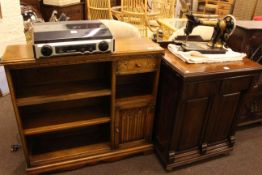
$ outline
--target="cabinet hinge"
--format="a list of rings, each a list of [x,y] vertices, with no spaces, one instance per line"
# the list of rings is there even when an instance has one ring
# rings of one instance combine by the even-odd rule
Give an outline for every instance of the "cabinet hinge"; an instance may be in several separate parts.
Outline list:
[[[235,140],[236,140],[235,136],[230,136],[229,140],[230,146],[233,146],[235,144]]]
[[[174,151],[170,151],[169,153],[169,157],[174,157],[175,156],[175,152]]]
[[[175,160],[175,152],[174,151],[170,151],[169,154],[169,163],[173,163]]]
[[[207,145],[208,147],[207,143],[203,143],[201,146],[200,150],[201,152],[201,154],[205,154],[207,151]]]

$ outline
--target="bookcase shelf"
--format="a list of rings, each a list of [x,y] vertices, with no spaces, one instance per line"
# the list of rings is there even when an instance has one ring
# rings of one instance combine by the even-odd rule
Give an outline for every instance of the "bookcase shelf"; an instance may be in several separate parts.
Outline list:
[[[71,110],[67,110],[51,112],[36,114],[36,116],[27,116],[26,120],[24,122],[24,128],[25,126],[24,133],[26,135],[32,135],[44,133],[48,132],[52,132],[62,130],[74,128],[95,125],[110,122],[111,119],[110,116],[107,116],[98,109],[94,109],[93,111],[88,111],[85,109],[75,109]]]
[[[111,121],[110,107],[110,96],[103,97],[96,97],[85,99],[68,101],[58,102],[46,104],[40,104],[36,105],[19,107],[20,111],[20,114],[25,135],[33,135],[64,130],[75,128],[100,124],[107,123]]]
[[[100,124],[96,126],[91,126],[83,128],[79,128],[65,131],[44,134],[32,136],[27,136],[27,140],[30,153],[30,158],[33,164],[54,163],[58,161],[62,161],[69,160],[76,156],[85,156],[95,154],[98,152],[108,151],[110,148],[109,140],[110,142],[110,123]]]
[[[152,72],[148,73],[141,73],[137,74],[121,75],[117,76],[116,85],[116,97],[117,99],[122,98],[126,98],[136,96],[152,95],[153,91],[153,85],[155,74],[155,72]]]
[[[22,106],[40,104],[62,101],[64,101],[73,100],[94,97],[106,96],[111,95],[111,90],[106,87],[106,85],[100,83],[94,82],[71,82],[67,83],[51,85],[53,86],[51,88],[50,85],[45,85],[33,87],[28,88],[21,92],[20,93],[16,101],[17,102],[17,106]]]

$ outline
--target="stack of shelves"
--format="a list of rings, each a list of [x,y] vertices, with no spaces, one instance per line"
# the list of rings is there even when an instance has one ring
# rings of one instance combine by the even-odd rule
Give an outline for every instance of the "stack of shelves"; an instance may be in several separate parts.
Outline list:
[[[26,142],[29,155],[30,165],[39,165],[45,163],[52,163],[63,160],[70,159],[78,155],[85,156],[99,152],[103,150],[108,151],[110,147],[111,96],[111,78],[110,73],[111,67],[110,63],[94,63],[90,64],[63,66],[11,70],[11,75],[13,80],[17,80],[13,85],[16,93],[15,98],[18,111],[20,115],[21,125]]]
[[[160,67],[163,49],[146,39],[132,39],[122,40],[118,39],[116,43],[116,52],[112,54],[103,54],[81,55],[55,57],[35,60],[32,54],[32,46],[10,46],[2,62],[5,66],[5,71],[7,76],[18,127],[27,164],[27,174],[33,174],[48,173],[54,171],[66,170],[103,161],[111,161],[126,157],[134,154],[151,152],[153,148],[152,139],[152,131]]]

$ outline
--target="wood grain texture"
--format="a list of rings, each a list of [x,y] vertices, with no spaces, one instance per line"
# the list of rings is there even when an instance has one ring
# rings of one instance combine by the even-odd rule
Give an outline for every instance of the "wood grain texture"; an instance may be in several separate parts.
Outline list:
[[[146,39],[117,40],[116,52],[111,54],[97,54],[56,57],[34,60],[32,52],[32,46],[9,46],[1,63],[4,64],[9,77],[13,100],[13,104],[16,110],[16,115],[20,133],[23,139],[24,152],[27,159],[27,174],[34,174],[49,173],[53,171],[68,170],[89,164],[93,164],[102,161],[114,161],[134,154],[153,151],[152,132],[158,82],[161,57],[163,53],[163,49]],[[123,62],[128,63],[127,68],[120,68]],[[135,64],[144,64],[140,67]]]
[[[110,122],[111,119],[105,111],[104,109],[98,108],[96,107],[92,108],[84,107],[86,108],[81,107],[83,108],[65,109],[61,110],[37,113],[29,114],[23,114],[24,116],[23,120],[24,130],[24,134],[27,135],[32,135],[44,133],[57,131],[62,130],[75,128],[79,127],[83,127],[100,124]]]
[[[253,83],[262,70],[260,65],[247,59],[237,62],[209,64],[188,64],[183,62],[178,58],[172,55],[167,51],[162,63],[161,68],[160,84],[157,105],[155,133],[154,139],[157,153],[163,165],[167,170],[171,170],[176,167],[190,164],[198,161],[207,159],[219,155],[228,153],[233,149],[237,118],[243,102],[243,98],[248,90],[253,87]],[[231,68],[229,71],[222,68],[226,66]]]
[[[237,27],[235,31],[229,39],[228,44],[233,50],[240,52],[244,52],[249,56],[251,56],[254,51],[259,47],[261,46],[262,38],[262,21],[238,21],[237,23]],[[262,84],[262,77],[261,75],[257,77],[258,81],[253,83],[253,87],[248,93],[245,98],[245,104],[243,104],[242,109],[240,114],[239,125],[240,126],[244,126],[252,124],[261,122],[261,114],[262,108],[261,104]],[[258,54],[252,59],[257,60],[261,65],[261,59],[259,62],[258,60],[259,56],[259,54]],[[236,42],[240,40],[243,42]]]
[[[261,71],[262,67],[262,66],[257,63],[252,61],[247,58],[244,58],[243,61],[228,62],[222,63],[202,64],[189,64],[184,62],[175,56],[170,52],[166,51],[164,59],[167,64],[173,69],[179,73],[179,74],[185,78],[192,79],[195,77],[202,76],[209,76],[213,75],[214,78],[224,74],[232,73],[232,74],[244,72],[242,73],[244,74],[249,71],[252,72],[257,72]],[[230,69],[225,69],[225,67],[227,67]]]
[[[68,83],[55,85],[51,88],[48,87],[51,85],[35,87],[24,89],[26,90],[19,95],[21,96],[17,98],[17,102],[16,102],[18,106],[22,106],[40,104],[55,102],[60,101],[64,101],[82,99],[86,98],[95,97],[107,96],[111,95],[111,90],[106,88],[105,86],[97,84],[98,83],[93,84],[84,82],[84,83],[75,82],[73,83]]]
[[[127,59],[130,57],[138,55],[146,55],[148,56],[152,54],[163,54],[164,50],[160,46],[145,38],[129,38],[127,39],[122,39],[116,40],[115,47],[115,52],[111,54],[106,54],[78,55],[62,57],[56,57],[41,59],[37,60],[34,58],[32,45],[11,45],[7,47],[5,52],[0,63],[4,65],[11,65],[28,64],[32,63],[35,65],[42,64],[46,65],[55,64],[66,62],[67,64],[72,63],[85,62],[91,61],[95,62],[103,60],[108,61],[122,59]]]
[[[11,96],[12,103],[14,110],[17,124],[20,138],[21,140],[23,151],[25,158],[27,164],[29,164],[30,160],[29,159],[29,155],[27,147],[27,142],[26,144],[25,136],[23,132],[23,127],[18,108],[16,105],[15,90],[14,92],[13,80],[10,71],[7,69],[5,69],[5,71],[7,79],[10,92]]]
[[[148,59],[144,58],[140,59],[139,58],[137,59],[133,59],[129,60],[119,61],[117,65],[117,73],[121,75],[123,74],[138,73],[151,72],[157,70],[158,66],[158,59],[154,58]]]
[[[120,144],[136,140],[139,140],[144,138],[145,121],[147,114],[147,108],[134,108],[127,110],[123,110],[119,111],[120,120],[120,124],[119,128],[120,132]]]

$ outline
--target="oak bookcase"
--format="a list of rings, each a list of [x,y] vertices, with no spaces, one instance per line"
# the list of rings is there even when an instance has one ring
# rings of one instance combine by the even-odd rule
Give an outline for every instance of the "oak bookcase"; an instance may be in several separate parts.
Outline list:
[[[160,64],[163,51],[159,46],[146,39],[127,39],[116,41],[116,52],[112,54],[98,54],[57,57],[35,60],[32,55],[32,46],[9,46],[1,62],[5,67],[18,126],[27,163],[27,174],[36,174],[69,169],[101,161],[109,161],[119,159],[133,154],[150,152],[153,147],[151,140]]]

